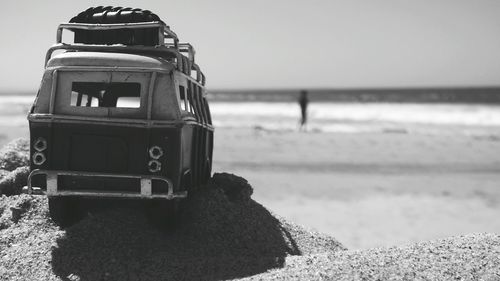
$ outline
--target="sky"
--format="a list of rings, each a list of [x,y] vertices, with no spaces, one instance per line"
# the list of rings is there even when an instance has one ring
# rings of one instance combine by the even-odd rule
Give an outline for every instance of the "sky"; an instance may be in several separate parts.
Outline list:
[[[173,1],[165,0],[133,1],[31,1],[19,0],[2,3],[3,12],[0,18],[0,53],[2,64],[0,71],[0,92],[36,91],[42,75],[45,52],[55,42],[56,27],[90,6],[109,5],[148,9],[159,15],[177,34],[181,41],[190,42],[196,49],[196,59],[206,76],[208,88],[216,89],[318,88],[440,87],[459,86],[500,86],[500,0],[344,0],[257,0],[249,1],[227,0],[197,1],[191,0]]]

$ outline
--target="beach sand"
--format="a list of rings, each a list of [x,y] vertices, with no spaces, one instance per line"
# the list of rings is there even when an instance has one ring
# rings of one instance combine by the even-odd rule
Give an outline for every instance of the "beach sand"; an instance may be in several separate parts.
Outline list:
[[[397,133],[304,133],[293,131],[267,131],[259,129],[217,129],[214,154],[214,171],[232,172],[246,178],[254,187],[254,198],[273,211],[295,222],[329,234],[339,239],[350,249],[355,249],[397,245],[475,232],[485,232],[500,233],[500,153],[500,140],[494,137],[458,135],[432,135]]]
[[[181,226],[175,232],[161,231],[136,209],[114,208],[107,212],[92,212],[77,224],[65,229],[58,228],[47,216],[47,199],[43,196],[18,195],[0,198],[0,280],[23,280],[27,277],[46,280],[156,280],[160,279],[211,280],[248,278],[252,280],[398,280],[411,279],[440,280],[458,279],[469,280],[498,280],[500,263],[498,167],[497,153],[500,143],[495,137],[378,133],[363,134],[329,133],[304,133],[289,131],[265,131],[261,129],[217,129],[214,170],[232,172],[247,178],[253,186],[255,200],[237,201],[223,194],[224,185],[218,184],[194,194],[187,200]],[[26,136],[26,129],[9,130],[8,140],[17,136]],[[311,227],[321,232],[310,231]]]
[[[243,277],[255,280],[500,280],[500,236],[486,233],[452,237],[402,246],[356,250],[347,250],[333,237],[310,231],[273,215],[263,206],[253,200],[232,199],[220,189],[228,184],[219,182],[190,197],[186,202],[181,222],[175,231],[166,231],[153,224],[141,209],[116,205],[111,209],[92,212],[76,224],[64,229],[57,227],[47,216],[47,199],[42,196],[16,195],[0,199],[0,280],[206,280],[238,280]]]
[[[413,134],[401,132],[371,133],[340,133],[300,132],[287,130],[273,131],[258,129],[238,129],[216,128],[213,171],[235,173],[247,179],[254,188],[253,198],[277,214],[305,226],[335,237],[350,249],[356,249],[398,245],[476,232],[500,233],[500,144],[497,128],[491,135],[437,134]],[[13,124],[3,126],[0,146],[17,137],[28,137],[27,121],[25,125]]]

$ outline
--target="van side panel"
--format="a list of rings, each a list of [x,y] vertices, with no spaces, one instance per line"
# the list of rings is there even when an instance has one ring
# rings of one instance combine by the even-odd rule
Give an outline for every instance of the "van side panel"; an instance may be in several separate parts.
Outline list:
[[[187,124],[182,127],[182,131],[181,135],[182,141],[181,147],[182,153],[182,175],[184,176],[187,171],[190,174],[184,177],[183,180],[184,181],[182,184],[185,188],[189,188],[192,184],[193,171],[191,170],[192,160],[192,156],[193,136],[194,126]]]

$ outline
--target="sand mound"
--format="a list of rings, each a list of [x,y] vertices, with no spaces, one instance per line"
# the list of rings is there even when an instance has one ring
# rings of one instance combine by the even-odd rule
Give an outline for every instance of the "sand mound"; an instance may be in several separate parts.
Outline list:
[[[359,251],[344,251],[342,246],[333,238],[310,232],[293,224],[274,217],[264,208],[251,199],[244,205],[231,203],[219,189],[212,189],[196,195],[186,206],[192,207],[183,214],[185,220],[175,232],[165,232],[151,224],[143,212],[130,208],[114,209],[90,215],[78,223],[62,231],[48,219],[46,197],[22,195],[0,198],[0,280],[149,280],[213,280],[246,277],[258,280],[416,280],[500,280],[500,236],[491,234],[476,234],[420,243],[404,247],[379,248]]]
[[[12,171],[19,167],[25,166],[29,165],[29,140],[24,138],[20,138],[12,141],[3,147],[0,151],[0,169],[8,171]]]
[[[27,166],[16,168],[16,169],[8,173],[2,178],[0,180],[0,195],[2,194],[7,195],[11,195],[20,194],[22,190],[22,187],[27,185],[27,179],[31,169]]]
[[[2,194],[9,195],[20,194],[22,187],[26,185],[29,172],[29,141],[23,138],[19,138],[12,141],[0,150],[0,195]]]
[[[212,184],[205,189],[201,189],[183,204],[182,221],[175,231],[165,231],[153,224],[142,210],[137,208],[114,208],[89,214],[86,218],[71,227],[61,230],[48,218],[46,197],[22,195],[1,198],[1,208],[0,278],[6,280],[21,280],[28,276],[34,280],[57,280],[67,278],[71,280],[166,280],[199,280],[232,279],[261,273],[273,268],[283,267],[286,256],[340,251],[346,249],[333,238],[309,231],[274,216],[261,205],[252,200],[230,200],[223,190]]]
[[[356,251],[343,251],[286,258],[286,267],[250,277],[247,280],[361,280],[473,280],[496,281],[500,280],[500,236],[492,234],[472,234],[470,235],[462,236],[420,243],[404,247],[379,248]]]

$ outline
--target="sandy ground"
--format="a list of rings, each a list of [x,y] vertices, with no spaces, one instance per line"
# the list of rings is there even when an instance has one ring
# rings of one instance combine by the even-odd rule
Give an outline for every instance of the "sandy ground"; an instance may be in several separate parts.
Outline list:
[[[500,153],[500,142],[497,138],[460,135],[423,135],[419,134],[377,133],[348,134],[344,133],[304,133],[288,131],[238,130],[218,129],[216,135],[214,170],[234,172],[248,179],[255,189],[254,198],[275,212],[296,222],[335,236],[350,249],[397,245],[474,232],[487,232],[500,233]]]
[[[191,196],[183,206],[181,217],[175,228],[163,228],[148,216],[144,208],[137,201],[106,201],[104,206],[87,208],[88,214],[75,224],[63,229],[56,226],[48,216],[47,198],[43,196],[16,195],[0,197],[0,280],[184,280],[224,280],[250,276],[283,267],[286,257],[338,252],[346,249],[332,237],[310,231],[273,215],[263,206],[252,200],[233,199],[222,192],[220,184],[214,183],[205,189]]]
[[[264,207],[246,196],[230,196],[222,190],[230,186],[227,181],[217,181],[213,181],[209,186],[196,192],[186,201],[179,223],[175,229],[164,229],[151,221],[143,210],[136,205],[124,205],[125,201],[113,202],[103,202],[107,208],[89,209],[86,217],[69,227],[60,230],[48,217],[47,197],[24,195],[4,196],[0,198],[0,280],[69,280],[73,281],[94,280],[219,280],[247,278],[253,280],[484,280],[493,281],[500,280],[500,236],[493,234],[474,234],[418,243],[399,247],[377,248],[361,250],[347,250],[334,238],[308,230],[275,216]]]
[[[496,281],[500,280],[500,243],[499,236],[491,234],[476,234],[422,242],[401,247],[378,248],[355,251],[340,251],[336,253],[327,253],[310,255],[305,257],[290,257],[283,268],[271,270],[265,273],[246,278],[243,280],[469,280]]]
[[[273,132],[228,130],[219,134],[217,138],[226,137],[215,150],[222,150],[215,169],[239,170],[255,178],[256,201],[248,199],[250,189],[246,183],[237,197],[223,190],[235,190],[231,182],[214,179],[208,187],[192,193],[185,203],[180,223],[176,229],[165,230],[151,221],[142,210],[120,201],[106,209],[89,209],[86,217],[72,226],[61,230],[48,218],[47,199],[43,196],[18,195],[0,198],[0,280],[211,280],[248,278],[256,280],[500,280],[500,238],[498,234],[498,198],[495,155],[484,148],[495,149],[496,141],[488,139],[487,145],[470,142],[474,152],[483,151],[482,155],[463,153],[455,160],[450,154],[453,149],[463,148],[464,138],[446,142],[429,154],[420,149],[418,161],[408,163],[416,137],[363,135],[376,149],[371,149],[363,140],[358,148],[365,154],[355,154],[353,135],[323,135]],[[309,230],[272,213],[258,201],[305,224],[331,227],[331,236]],[[420,241],[426,237],[455,235],[461,232],[476,232],[478,228],[492,233],[471,234],[411,244],[407,241]],[[387,243],[405,245],[357,250],[353,246],[349,251],[333,237],[361,247]],[[353,153],[351,158],[338,153],[330,160],[327,154],[330,145],[322,142],[328,139],[338,141],[335,149]],[[432,148],[443,140],[421,138]],[[387,143],[399,147],[401,153],[391,154],[392,150],[383,146]],[[305,141],[310,155],[302,154],[301,141]]]
[[[491,127],[491,135],[438,134],[376,133],[303,133],[291,131],[270,131],[251,129],[230,129],[218,128],[215,135],[214,172],[231,172],[245,177],[254,187],[254,198],[272,211],[293,221],[336,237],[350,249],[358,249],[382,246],[390,246],[477,232],[500,233],[500,146],[500,138],[495,137],[500,129]],[[27,128],[16,123],[3,126],[0,141],[1,146],[14,137],[27,136]]]

